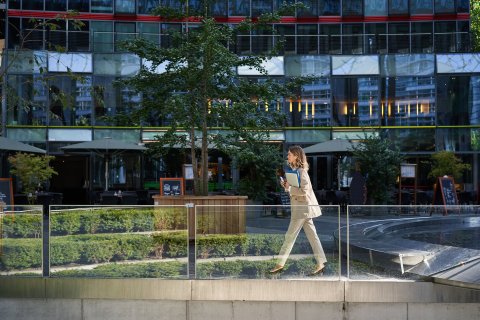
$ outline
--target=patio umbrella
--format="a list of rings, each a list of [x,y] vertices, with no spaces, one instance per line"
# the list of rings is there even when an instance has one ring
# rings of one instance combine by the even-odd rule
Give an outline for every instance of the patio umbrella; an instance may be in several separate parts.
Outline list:
[[[351,153],[354,147],[358,145],[358,142],[354,142],[350,140],[342,139],[334,139],[323,142],[304,148],[304,152],[307,154],[335,154],[337,157],[337,171],[338,189],[340,190],[341,173],[339,168],[340,168],[341,159],[343,154]]]
[[[105,191],[108,191],[108,170],[109,160],[111,156],[119,154],[124,152],[131,151],[135,151],[139,152],[143,151],[147,149],[145,146],[133,143],[115,139],[107,138],[102,139],[94,140],[71,145],[60,148],[68,152],[81,152],[87,151],[94,152],[104,157],[105,161]]]
[[[9,138],[1,137],[0,138],[0,152],[12,151],[15,152],[37,153],[45,154],[46,152],[45,150],[14,140]]]
[[[346,153],[351,152],[354,147],[359,143],[350,141],[352,140],[338,139],[333,139],[335,140],[330,140],[323,142],[304,148],[304,152],[307,154],[322,153]]]

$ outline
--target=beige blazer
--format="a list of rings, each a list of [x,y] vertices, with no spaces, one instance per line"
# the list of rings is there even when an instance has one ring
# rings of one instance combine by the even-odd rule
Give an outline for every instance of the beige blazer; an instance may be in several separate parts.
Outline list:
[[[298,219],[313,218],[322,215],[321,209],[318,205],[318,202],[313,191],[312,185],[307,171],[301,168],[298,170],[300,177],[300,187],[291,186],[289,193],[290,193],[291,205],[291,219]]]

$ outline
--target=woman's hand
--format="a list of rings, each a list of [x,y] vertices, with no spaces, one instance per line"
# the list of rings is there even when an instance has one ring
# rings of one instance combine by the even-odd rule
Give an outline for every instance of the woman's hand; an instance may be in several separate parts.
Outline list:
[[[284,181],[282,185],[286,192],[287,190],[287,193],[290,187],[289,183],[286,181]]]

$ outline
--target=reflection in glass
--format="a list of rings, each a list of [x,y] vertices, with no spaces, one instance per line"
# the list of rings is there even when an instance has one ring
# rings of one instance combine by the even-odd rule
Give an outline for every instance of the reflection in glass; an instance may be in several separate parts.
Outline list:
[[[46,115],[47,91],[43,76],[36,74],[32,75],[8,75],[7,99],[7,103],[9,107],[7,110],[7,124],[14,125],[46,125]]]
[[[387,77],[382,79],[382,97],[381,112],[383,125],[408,126],[422,126],[435,125],[435,113],[436,109],[435,96],[435,77]]]
[[[127,13],[133,14],[136,12],[135,3],[135,1],[127,0],[114,0],[115,2],[115,12],[118,13],[122,13],[129,14]]]
[[[90,7],[89,6],[90,4],[90,0],[69,0],[68,3],[68,9],[70,10],[74,10],[80,12],[88,12],[90,11]]]
[[[113,29],[113,22],[95,21],[91,21],[91,34],[92,50],[95,52],[113,52],[113,42],[114,44],[113,37],[114,36]]]
[[[389,0],[389,15],[404,15],[409,13],[409,0]]]
[[[416,23],[412,23],[411,26],[412,30],[411,39],[411,53],[429,53],[433,52],[433,39],[432,35],[433,31],[433,26],[431,22],[420,22]]]
[[[379,86],[377,77],[361,77],[357,78],[337,78],[333,79],[333,125],[344,126],[365,126],[378,125],[380,112],[378,103],[379,95]]]
[[[307,0],[302,2],[305,6],[305,8],[301,8],[297,9],[297,16],[300,17],[311,17],[318,16],[318,7],[317,0]]]
[[[322,16],[340,16],[340,1],[336,0],[319,0],[319,15]]]
[[[453,21],[438,21],[440,22],[435,22],[434,26],[435,34],[435,52],[456,52],[456,23]]]
[[[138,6],[138,13],[141,14],[146,14],[150,13],[151,10],[159,6],[160,2],[159,0],[137,0]]]
[[[343,27],[342,39],[343,47],[343,54],[363,54],[363,24],[344,24]]]
[[[306,25],[297,25],[297,54],[318,54],[318,40],[317,25],[310,25],[304,24]]]
[[[258,16],[265,13],[271,13],[273,10],[273,0],[251,0],[252,12],[252,16]]]
[[[435,152],[435,129],[425,128],[411,129],[407,129],[403,128],[401,129],[388,129],[388,132],[387,132],[389,140],[392,141],[395,146],[398,147],[401,152],[413,152],[420,151],[424,152],[426,151]]]
[[[112,11],[113,13],[113,1],[115,0],[91,0],[91,12],[111,13]]]
[[[365,16],[386,16],[387,14],[387,0],[367,0],[369,1],[365,1]]]
[[[364,43],[365,50],[364,54],[380,54],[387,53],[387,44],[386,27],[386,23],[365,23],[365,45]]]
[[[331,87],[330,78],[319,78],[319,79],[311,83],[302,86],[302,94],[300,104],[298,102],[294,103],[297,110],[301,121],[298,124],[294,123],[293,126],[331,126]]]
[[[438,128],[437,131],[437,150],[454,151],[452,152],[473,151],[478,150],[478,141],[475,141],[478,131],[474,131],[479,129],[477,129],[463,128]]]
[[[435,13],[454,13],[455,11],[455,1],[447,0],[434,0]]]
[[[480,124],[480,97],[478,93],[480,89],[480,78],[475,76],[438,76],[438,82],[437,99],[439,108],[438,113],[438,125],[475,125]]]
[[[410,12],[412,15],[417,14],[432,14],[433,8],[433,4],[432,0],[410,0]]]
[[[229,0],[229,15],[232,16],[249,16],[250,14],[250,1],[248,0]]]
[[[388,41],[388,49],[389,53],[409,53],[410,49],[410,43],[409,38],[410,36],[409,23],[388,23],[388,34],[389,32]]]
[[[363,0],[343,0],[342,3],[342,15],[345,16],[359,16],[363,15]]]
[[[341,54],[341,33],[339,24],[319,24],[319,39],[320,43],[319,48],[319,54]]]

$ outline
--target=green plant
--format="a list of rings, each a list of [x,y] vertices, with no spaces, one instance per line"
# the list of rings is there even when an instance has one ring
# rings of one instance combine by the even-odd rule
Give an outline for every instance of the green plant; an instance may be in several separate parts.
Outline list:
[[[428,177],[434,179],[445,175],[452,176],[457,180],[462,177],[463,172],[471,170],[471,166],[468,164],[464,164],[460,158],[456,157],[454,153],[449,151],[441,151],[432,155],[431,168],[430,172]]]
[[[54,169],[50,167],[50,162],[56,157],[47,155],[41,156],[21,153],[17,153],[16,155],[7,157],[11,167],[10,173],[18,177],[22,184],[24,193],[29,194],[33,194],[37,189],[39,185],[48,181],[53,175],[58,173]]]
[[[402,157],[399,150],[393,146],[387,138],[380,135],[369,135],[365,134],[363,140],[357,145],[353,147],[353,156],[359,165],[362,175],[366,177],[367,195],[367,201],[371,204],[388,204],[392,198],[395,188],[397,179],[402,161]]]

